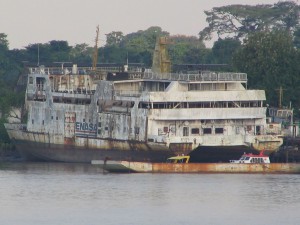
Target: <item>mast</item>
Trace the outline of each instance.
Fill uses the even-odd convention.
[[[96,70],[98,58],[98,46],[99,30],[99,24],[96,29],[96,33],[95,44],[94,48],[93,61],[93,66],[92,64],[93,70]]]
[[[276,90],[279,91],[279,107],[278,105],[279,109],[282,109],[283,93],[283,89],[284,90],[282,87],[281,85],[280,88]]]

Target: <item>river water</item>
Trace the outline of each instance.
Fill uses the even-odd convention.
[[[45,163],[14,163],[2,165],[0,171],[0,225],[7,225],[148,225],[159,224],[166,225],[207,224],[216,225],[220,224],[231,225],[261,225],[271,224],[286,225],[300,224],[300,175],[243,174],[108,174],[104,174],[97,166],[77,164]]]

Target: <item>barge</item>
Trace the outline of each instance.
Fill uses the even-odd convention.
[[[106,171],[113,173],[241,173],[245,174],[258,173],[267,174],[271,173],[282,174],[300,174],[300,163],[153,163],[141,162],[119,161],[108,161],[94,160],[90,163]]]

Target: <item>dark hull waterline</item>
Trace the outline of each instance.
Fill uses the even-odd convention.
[[[17,149],[26,160],[35,161],[55,161],[60,162],[83,163],[89,163],[93,160],[103,160],[107,159],[112,160],[121,160],[145,162],[165,162],[167,158],[177,154],[173,151],[164,149],[162,150],[143,150],[133,149],[129,150],[111,149],[102,149],[78,147],[67,145],[48,145],[44,143],[18,141],[16,143]],[[237,159],[244,153],[259,153],[253,149],[246,146],[200,146],[188,154],[191,156],[191,162],[227,162],[232,159]]]

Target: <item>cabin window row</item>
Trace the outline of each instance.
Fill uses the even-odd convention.
[[[195,128],[183,127],[182,133],[183,131],[183,136],[189,136],[189,134],[194,135],[200,135],[200,134],[204,135],[211,134],[223,134],[224,132],[224,128]],[[168,128],[170,127],[164,127],[163,129],[163,133],[165,134],[169,132],[175,133],[174,132],[176,131]],[[159,127],[158,132],[160,136],[162,133],[162,131]]]
[[[34,119],[32,119],[31,122],[32,126],[35,122]],[[44,119],[43,121],[42,119],[42,125],[46,124],[45,123]],[[53,116],[51,116],[51,120],[53,120]],[[56,116],[56,120],[58,120],[58,116]]]
[[[89,105],[91,103],[91,99],[84,99],[72,98],[68,98],[61,96],[57,96],[53,97],[53,102],[56,103],[63,103],[70,104],[85,105]]]
[[[194,135],[202,134],[205,135],[209,134],[213,134],[213,130],[214,132],[214,134],[223,134],[224,132],[224,128],[200,128],[202,129],[196,128],[191,128],[191,134]],[[189,132],[188,134],[189,128],[187,127],[183,127],[183,136],[189,136]]]
[[[263,158],[252,158],[250,161],[250,163],[264,163]]]

